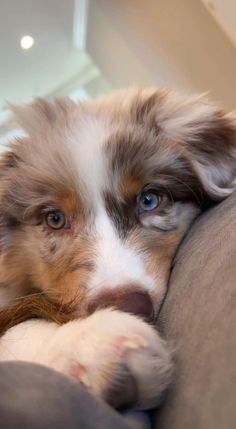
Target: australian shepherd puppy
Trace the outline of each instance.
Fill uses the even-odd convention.
[[[10,143],[0,162],[0,301],[2,309],[0,315],[0,360],[20,359],[42,363],[73,377],[93,392],[117,407],[130,404],[145,408],[156,405],[170,378],[172,363],[167,347],[154,328],[153,322],[165,294],[172,259],[180,242],[193,220],[200,212],[233,192],[236,167],[236,119],[231,115],[226,115],[203,97],[186,99],[164,90],[137,91],[133,90],[118,93],[92,102],[76,103],[66,98],[50,102],[40,99],[28,106],[12,107],[16,119],[27,135]],[[38,316],[46,320],[27,320]]]

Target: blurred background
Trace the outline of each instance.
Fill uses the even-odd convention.
[[[50,98],[61,95],[67,95],[76,100],[91,99],[114,89],[133,85],[144,86],[167,86],[186,93],[209,91],[211,97],[227,109],[234,109],[236,105],[236,0],[35,0],[0,0],[0,143],[4,143],[9,136],[21,133],[13,122],[6,106],[6,101],[17,103],[27,102],[38,96]]]

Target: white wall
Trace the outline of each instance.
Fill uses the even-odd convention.
[[[153,85],[161,85],[173,87],[186,92],[195,92],[210,91],[211,97],[231,109],[236,107],[236,49],[199,0],[90,0],[87,48],[88,52],[114,88],[136,84],[144,86]]]

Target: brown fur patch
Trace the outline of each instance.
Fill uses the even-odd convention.
[[[41,318],[61,324],[68,322],[68,321],[76,318],[77,314],[74,307],[71,305],[59,305],[50,301],[43,295],[37,296],[27,296],[22,298],[17,302],[13,304],[7,308],[0,310],[0,336],[4,334],[10,328],[29,319],[36,318]]]
[[[121,180],[119,186],[119,192],[126,201],[135,201],[136,198],[142,188],[144,184],[144,178],[142,177],[135,177],[131,174],[127,173],[126,175],[124,174],[121,178]]]

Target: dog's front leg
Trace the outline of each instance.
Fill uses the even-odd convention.
[[[37,320],[33,320],[22,323],[12,328],[0,339],[0,360],[20,359],[40,363],[55,369],[73,378],[84,385],[93,393],[103,398],[115,407],[134,405],[140,408],[147,408],[157,405],[163,392],[170,381],[172,367],[170,355],[165,344],[154,328],[148,325],[137,317],[117,311],[108,309],[98,311],[86,319],[72,321],[60,326],[55,323]]]

